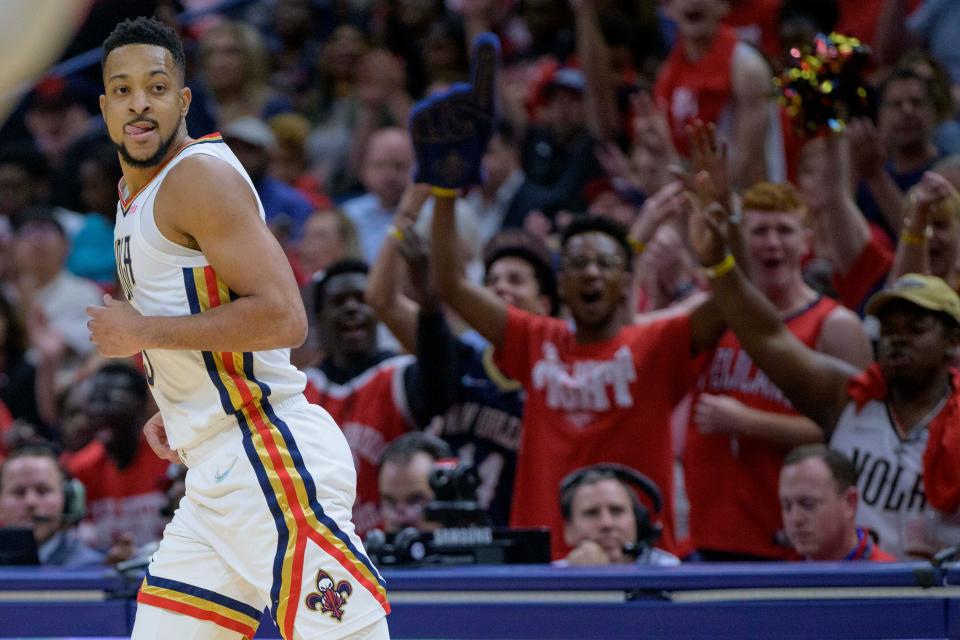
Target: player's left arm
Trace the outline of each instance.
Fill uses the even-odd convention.
[[[765,143],[769,121],[769,106],[772,93],[772,71],[759,53],[747,45],[739,44],[734,53],[732,79],[735,108],[731,173],[732,182],[736,188],[745,189],[765,178]]]
[[[219,278],[238,297],[233,301],[194,315],[171,317],[143,317],[128,303],[105,298],[105,307],[89,308],[91,336],[104,356],[123,357],[148,349],[223,351],[256,351],[297,346],[305,339],[307,328],[306,315],[293,273],[282,249],[260,217],[253,190],[238,172],[221,160],[199,154],[184,160],[170,171],[159,190],[154,211],[158,227],[169,238],[202,251]]]

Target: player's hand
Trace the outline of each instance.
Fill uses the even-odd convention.
[[[471,69],[471,80],[470,84],[458,83],[445,92],[418,102],[411,111],[410,128],[417,159],[414,181],[438,187],[454,189],[482,183],[481,161],[492,133],[496,103],[495,88],[500,49],[498,37],[485,32],[477,38],[474,48]]]
[[[91,340],[101,355],[108,357],[128,357],[143,351],[141,332],[143,317],[129,302],[115,299],[106,293],[103,297],[104,307],[91,305],[86,310],[91,319],[87,323]]]
[[[176,451],[170,448],[161,414],[157,411],[145,424],[143,428],[144,435],[150,447],[158,457],[176,463],[183,463]]]
[[[702,394],[694,411],[694,420],[700,433],[707,434],[736,434],[740,432],[743,422],[743,413],[745,405],[733,397],[724,395]]]
[[[592,540],[585,540],[569,553],[566,559],[569,564],[575,566],[582,566],[605,565],[610,564],[610,560],[607,554],[601,546]]]

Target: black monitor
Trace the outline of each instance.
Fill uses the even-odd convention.
[[[0,566],[18,565],[22,566],[39,565],[38,548],[31,528],[20,527],[2,527],[0,531]]]

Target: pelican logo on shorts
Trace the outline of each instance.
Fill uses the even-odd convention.
[[[336,582],[324,570],[319,570],[316,579],[317,592],[310,593],[305,599],[306,606],[313,611],[319,610],[322,614],[328,613],[339,622],[342,621],[347,600],[352,593],[353,589],[349,581],[343,580]]]

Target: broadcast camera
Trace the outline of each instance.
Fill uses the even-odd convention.
[[[491,527],[486,513],[476,497],[480,481],[476,468],[471,464],[458,462],[455,458],[436,461],[429,475],[429,482],[435,498],[426,505],[425,514],[428,521],[439,523],[440,527],[432,531],[422,531],[409,527],[389,536],[381,530],[371,530],[365,541],[365,548],[377,565],[382,566],[548,563],[550,559],[549,529],[512,529]]]

